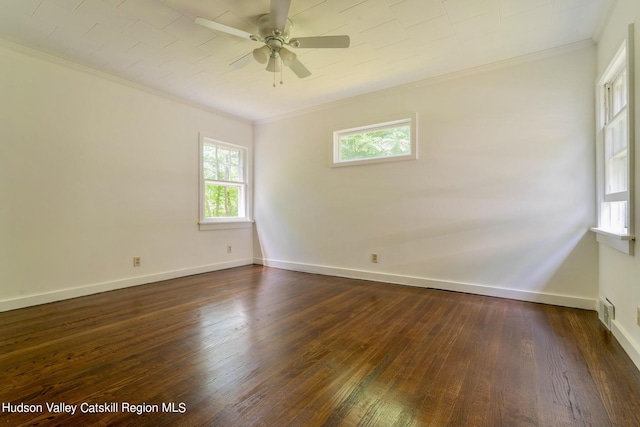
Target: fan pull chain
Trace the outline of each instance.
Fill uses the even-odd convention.
[[[276,85],[276,72],[274,68],[273,75],[273,86],[275,89]]]
[[[281,57],[280,56],[281,61],[280,80],[280,85],[283,85],[283,70],[284,64]]]

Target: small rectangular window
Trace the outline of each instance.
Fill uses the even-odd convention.
[[[413,117],[342,130],[334,132],[333,153],[333,166],[344,166],[352,164],[374,163],[388,161],[417,159],[416,146],[416,120],[415,115]]]

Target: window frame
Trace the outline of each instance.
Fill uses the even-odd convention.
[[[200,133],[199,140],[199,230],[209,230],[243,228],[248,228],[252,227],[250,197],[251,193],[250,178],[249,174],[250,168],[250,164],[249,148],[241,145],[231,143]],[[236,150],[240,153],[239,165],[240,181],[211,180],[205,178],[204,171],[204,152],[205,146],[213,146]],[[239,187],[238,213],[238,217],[223,217],[209,218],[205,217],[205,188],[209,182],[235,187]]]
[[[387,117],[376,123],[356,126],[339,130],[333,131],[332,156],[331,167],[341,167],[370,164],[410,160],[415,160],[418,158],[417,145],[417,113],[411,113]],[[410,154],[393,155],[359,159],[345,160],[340,160],[340,139],[345,136],[361,134],[397,127],[404,124],[408,124],[410,131]]]
[[[629,24],[627,37],[620,47],[596,84],[596,97],[597,113],[596,127],[597,218],[598,226],[590,229],[596,233],[597,241],[629,255],[634,255],[635,227],[635,204],[634,165],[635,161],[634,134],[635,101],[634,78],[634,25]],[[607,188],[609,170],[608,165],[609,159],[616,156],[607,156],[606,149],[608,138],[607,134],[622,120],[626,120],[626,144],[627,156],[626,171],[627,189],[615,192],[609,192]],[[625,219],[626,229],[613,229],[606,224],[604,219],[605,203],[626,202],[627,206]],[[626,71],[626,84],[627,94],[626,105],[613,113],[613,84]]]

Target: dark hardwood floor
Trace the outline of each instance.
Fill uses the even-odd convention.
[[[612,336],[600,325],[594,312],[456,293],[313,275],[257,266],[249,266],[110,292],[0,314],[0,425],[275,426],[640,426],[640,373]],[[75,406],[75,414],[53,412],[52,402]]]

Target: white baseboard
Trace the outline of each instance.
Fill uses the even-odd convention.
[[[326,275],[374,281],[459,292],[539,303],[597,311],[597,298],[587,298],[556,294],[535,292],[473,284],[452,282],[418,277],[374,272],[370,271],[347,269],[336,267],[255,258],[253,263],[282,269]]]
[[[230,268],[253,264],[253,259],[240,259],[232,261],[164,272],[93,284],[74,288],[57,290],[50,292],[10,299],[0,301],[0,312],[74,298],[119,289],[166,280],[220,270]]]
[[[639,370],[640,370],[640,348],[621,325],[615,320],[611,320],[611,331],[615,337],[629,356]]]

